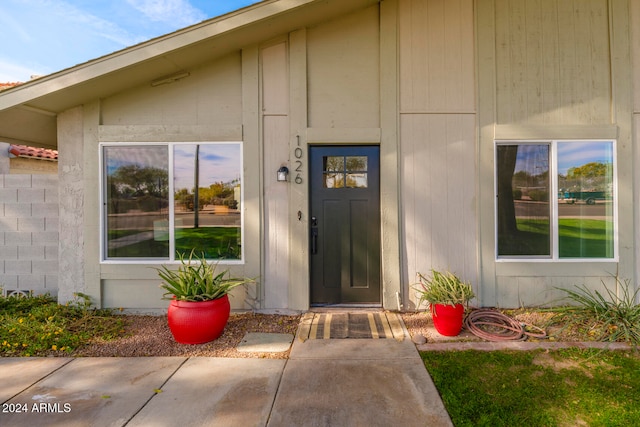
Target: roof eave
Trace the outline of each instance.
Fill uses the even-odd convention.
[[[39,98],[118,71],[186,47],[250,25],[268,18],[300,7],[318,0],[267,0],[247,7],[150,40],[49,75],[37,78],[4,91],[0,95],[0,111],[22,104],[26,104]]]
[[[376,4],[380,0],[266,0],[238,10],[87,62],[25,83],[0,93],[0,122],[9,116],[19,116],[21,121],[38,120],[50,128],[58,113],[93,100],[103,98],[141,84],[150,84],[153,80],[178,72],[185,71],[202,63],[287,32],[317,23],[348,12]],[[55,147],[55,133],[44,137],[17,134],[14,126],[7,132],[0,125],[0,139],[12,141],[22,141],[35,146]]]

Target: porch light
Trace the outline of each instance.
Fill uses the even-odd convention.
[[[278,169],[277,174],[277,181],[280,182],[286,182],[289,171],[287,167],[286,166],[282,166]]]

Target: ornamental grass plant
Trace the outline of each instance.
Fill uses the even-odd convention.
[[[575,289],[560,289],[568,295],[564,298],[570,305],[553,308],[555,314],[551,321],[565,325],[561,328],[586,329],[586,333],[595,340],[614,342],[628,342],[637,347],[640,343],[640,306],[637,302],[640,288],[632,291],[629,279],[623,281],[616,277],[616,287],[619,291],[612,290],[603,283],[606,292],[604,295],[597,290],[591,291],[583,285],[576,286]]]
[[[461,280],[458,276],[450,272],[442,272],[432,269],[431,272],[431,277],[427,277],[420,273],[417,273],[419,281],[415,288],[419,297],[419,305],[426,301],[430,304],[439,304],[455,306],[457,304],[465,304],[475,296],[470,284]]]
[[[217,274],[217,264],[208,262],[204,255],[195,258],[193,249],[187,259],[184,254],[179,254],[180,265],[176,271],[165,266],[155,270],[163,281],[161,288],[165,290],[163,299],[193,302],[214,300],[222,297],[238,286],[254,282],[254,279],[230,277],[228,269]]]

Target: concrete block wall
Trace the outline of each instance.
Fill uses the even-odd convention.
[[[57,297],[58,289],[58,253],[59,231],[58,196],[58,176],[54,174],[39,175],[19,174],[0,174],[0,286],[5,292],[20,291],[32,291],[36,294],[48,293]]]

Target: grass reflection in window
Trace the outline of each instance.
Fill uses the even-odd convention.
[[[612,141],[543,141],[534,143],[499,143],[496,149],[497,229],[498,257],[507,257],[614,258],[614,162]],[[550,197],[552,188],[558,188],[558,197]],[[557,239],[552,238],[557,230]]]

